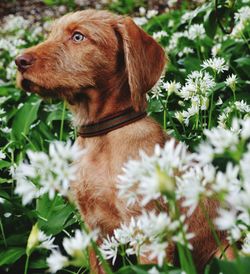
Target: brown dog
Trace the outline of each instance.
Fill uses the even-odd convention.
[[[129,222],[131,217],[140,214],[141,209],[137,206],[129,210],[126,206],[126,201],[117,198],[116,191],[116,181],[123,165],[129,158],[137,158],[140,148],[149,154],[153,152],[155,144],[163,145],[167,138],[159,125],[152,119],[143,115],[146,105],[145,95],[147,91],[151,89],[160,77],[165,64],[165,55],[162,48],[130,19],[115,15],[105,11],[86,10],[66,15],[57,21],[53,27],[51,33],[46,41],[34,47],[28,49],[15,60],[20,72],[18,76],[18,82],[25,90],[35,92],[44,97],[59,97],[67,100],[70,108],[74,114],[76,126],[80,127],[80,137],[76,140],[80,146],[87,149],[87,153],[79,162],[78,180],[72,183],[84,221],[92,228],[99,227],[103,236],[110,234],[121,224]],[[193,257],[197,267],[201,271],[206,263],[218,250],[203,214],[198,208],[188,221],[190,228],[197,236],[192,242],[193,246]],[[96,273],[103,272],[93,253],[91,259],[92,270]],[[206,206],[211,217],[215,216],[216,204],[209,201]],[[167,251],[171,262],[178,264],[175,248]],[[225,236],[220,234],[221,240]]]

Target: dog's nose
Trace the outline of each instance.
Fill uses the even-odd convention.
[[[20,55],[15,59],[15,62],[17,66],[19,71],[23,72],[27,70],[34,62],[34,59],[31,54],[26,54],[28,53]]]

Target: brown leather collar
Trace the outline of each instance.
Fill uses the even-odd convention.
[[[134,122],[145,117],[147,115],[146,112],[136,112],[132,107],[127,109],[126,109],[117,113],[106,117],[101,120],[97,123],[90,124],[81,126],[78,131],[78,135],[85,138],[90,137],[94,137],[102,135],[119,128]]]

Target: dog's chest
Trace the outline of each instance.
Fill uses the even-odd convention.
[[[111,149],[107,146],[101,146],[97,144],[93,144],[86,147],[85,153],[81,159],[77,164],[78,168],[77,180],[72,185],[77,197],[79,207],[85,221],[91,228],[99,227],[103,233],[109,233],[123,221],[124,209],[124,204],[125,202],[117,198],[117,191],[116,187],[117,177],[121,170],[123,162],[121,159],[113,159]]]

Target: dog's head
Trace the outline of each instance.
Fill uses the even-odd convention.
[[[25,50],[24,53],[16,58],[16,62],[19,72],[17,76],[17,82],[24,90],[38,93],[42,96],[59,96],[63,95],[65,97],[80,93],[89,88],[95,88],[101,90],[107,90],[106,83],[112,83],[112,79],[122,77],[124,82],[128,84],[132,103],[135,109],[138,110],[145,108],[145,95],[148,90],[152,88],[159,78],[164,67],[165,61],[165,57],[163,49],[147,34],[141,29],[129,18],[111,14],[105,11],[99,11],[87,10],[66,15],[56,21],[53,26],[50,35],[46,41],[38,45]]]

